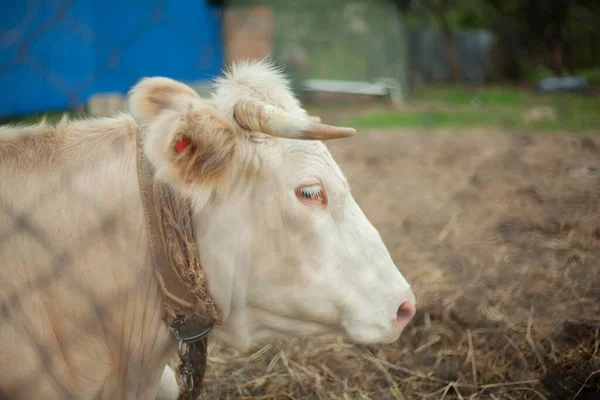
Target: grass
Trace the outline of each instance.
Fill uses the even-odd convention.
[[[413,94],[413,100],[422,102],[427,101],[456,106],[491,104],[499,106],[522,104],[525,101],[523,93],[511,88],[499,87],[471,88],[464,88],[449,86],[447,87],[436,87],[418,90]]]
[[[0,125],[9,124],[35,124],[39,122],[44,118],[50,123],[55,123],[59,121],[66,114],[71,117],[84,116],[86,113],[69,110],[64,110],[60,111],[51,111],[46,113],[32,114],[23,116],[19,116],[11,117],[4,119],[0,120]]]
[[[471,86],[438,86],[419,89],[413,93],[409,105],[400,109],[392,109],[380,107],[375,109],[370,108],[357,112],[346,106],[341,107],[341,124],[354,127],[360,130],[377,129],[418,128],[432,129],[449,128],[494,128],[524,132],[571,132],[575,133],[600,131],[600,96],[564,93],[560,94],[540,94],[512,87],[498,86],[475,87]],[[0,123],[20,123],[29,124],[37,122],[45,116],[49,122],[56,122],[66,113],[72,116],[82,116],[83,112],[66,110],[6,119]],[[329,104],[321,110],[311,111],[317,115],[326,109],[332,111],[336,108],[334,104]]]
[[[549,132],[558,131],[581,132],[600,131],[600,97],[590,95],[572,94],[552,94],[544,95],[507,87],[487,87],[483,88],[463,87],[437,87],[422,89],[416,92],[408,106],[402,109],[371,112],[345,118],[343,123],[360,129],[417,128],[445,128],[478,127],[509,129],[520,131],[536,131]]]

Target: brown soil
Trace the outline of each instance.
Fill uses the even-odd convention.
[[[419,314],[395,345],[360,346],[335,337],[266,343],[247,354],[238,354],[214,342],[210,347],[204,398],[237,399],[470,399],[600,399],[600,140],[593,136],[555,135],[521,135],[479,130],[468,132],[370,132],[328,145],[350,181],[356,200],[381,233],[400,270],[413,285],[418,300]]]

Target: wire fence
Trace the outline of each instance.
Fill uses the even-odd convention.
[[[115,394],[133,398],[144,395],[156,376],[148,376],[148,367],[164,349],[148,350],[148,326],[161,322],[162,312],[140,312],[139,308],[153,284],[154,274],[141,273],[149,263],[143,209],[131,210],[132,198],[139,190],[135,180],[123,187],[127,178],[111,176],[117,157],[123,151],[111,147],[86,159],[76,152],[86,152],[85,146],[73,149],[72,157],[60,168],[52,160],[54,128],[22,128],[32,132],[17,132],[23,139],[17,139],[11,131],[2,132],[0,139],[0,278],[0,398],[48,398],[53,391],[61,400]],[[98,93],[125,93],[143,76],[162,75],[185,81],[203,81],[218,74],[222,66],[221,9],[201,0],[101,0],[28,0],[3,4],[0,14],[0,119],[22,119],[31,114],[80,110]],[[98,370],[119,376],[98,381]],[[112,381],[123,387],[102,387]],[[68,126],[57,135],[70,135]]]
[[[0,18],[0,118],[4,118],[48,111],[82,108],[95,93],[114,92],[124,94],[141,76],[162,75],[185,81],[202,81],[217,75],[222,67],[223,53],[221,35],[221,9],[202,0],[156,0],[151,2],[136,0],[62,0],[29,0],[4,5]]]
[[[94,183],[88,175],[97,175],[106,157],[61,169],[54,166],[48,170],[38,167],[25,167],[22,173],[13,170],[15,158],[3,157],[0,166],[4,179],[0,199],[0,259],[4,267],[0,271],[0,324],[2,357],[0,391],[6,398],[46,398],[51,387],[62,399],[75,399],[101,389],[102,382],[93,381],[98,370],[106,370],[106,363],[117,363],[113,366],[123,374],[123,394],[142,394],[147,383],[148,354],[134,348],[142,343],[123,336],[124,330],[133,336],[140,317],[147,318],[142,311],[135,317],[127,307],[139,305],[139,291],[148,290],[151,276],[134,276],[147,262],[143,247],[134,248],[121,245],[118,241],[127,236],[130,246],[145,237],[137,224],[129,224],[133,220],[139,220],[139,214],[132,218],[125,203],[106,201],[107,193],[89,190]],[[123,191],[129,194],[113,193],[112,198],[123,199],[138,188],[134,187]],[[18,180],[27,180],[29,184],[18,186]],[[111,211],[102,204],[114,204]],[[111,254],[100,254],[99,248]],[[87,260],[88,268],[80,268]],[[89,271],[92,265],[99,271]]]

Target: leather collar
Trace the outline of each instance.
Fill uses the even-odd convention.
[[[155,179],[155,170],[144,151],[145,128],[139,128],[137,136],[137,165],[139,185],[146,219],[148,238],[157,280],[164,302],[164,319],[178,343],[178,351],[180,358],[178,369],[183,386],[188,397],[194,399],[199,395],[206,364],[207,336],[213,325],[221,323],[218,313],[208,290],[206,280],[199,261],[193,226],[193,213],[189,199],[185,199],[177,193],[166,183]]]

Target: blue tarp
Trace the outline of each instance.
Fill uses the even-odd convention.
[[[223,56],[221,8],[198,0],[149,1],[145,0],[25,0],[19,1],[1,0],[0,23],[0,117],[20,115],[64,109],[84,105],[92,93],[107,92],[124,93],[143,76],[161,75],[184,81],[210,79],[220,72],[223,62]]]

